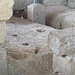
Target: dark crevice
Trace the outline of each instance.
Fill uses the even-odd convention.
[[[36,31],[39,32],[45,32],[46,30],[37,29]]]
[[[20,45],[28,46],[30,44],[28,43],[24,43]]]

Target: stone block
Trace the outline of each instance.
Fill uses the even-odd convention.
[[[50,50],[51,50],[57,55],[64,56],[71,55],[75,53],[75,27],[73,28],[68,28],[61,30],[56,30],[52,31],[49,35],[49,37],[48,41]]]
[[[7,0],[9,1],[5,0],[0,0],[0,22],[2,20],[4,20],[2,21],[7,20],[12,16],[13,10],[12,10],[14,2],[13,0]]]
[[[39,4],[32,4],[27,7],[28,19],[28,20],[42,24],[45,24],[45,7],[42,5],[38,3]]]
[[[75,0],[68,0],[68,7],[75,8]]]
[[[55,75],[51,72],[53,72],[52,63],[53,65],[53,53],[50,52],[48,46],[48,36],[51,31],[54,30],[54,29],[45,25],[34,23],[25,19],[18,18],[14,17],[13,16],[7,24],[7,36],[8,34],[7,39],[6,45],[7,47],[6,46],[7,51],[7,55],[8,67],[9,75]]]
[[[46,6],[52,6],[63,5],[67,5],[67,0],[41,0],[41,3]]]
[[[73,56],[71,56],[61,57],[54,54],[53,55],[53,68],[54,72],[58,73],[58,75],[75,75],[75,57]]]
[[[3,47],[5,46],[1,44],[0,45],[0,75],[8,75],[7,62],[7,58],[6,51]]]
[[[55,25],[59,22],[57,19],[57,23],[56,22],[54,26],[53,23],[55,23],[51,21],[55,21],[55,16],[56,18],[59,14],[63,14],[66,10],[70,10],[71,9],[66,6],[62,5],[60,6],[48,6],[45,8],[46,18],[45,16],[46,25],[52,26],[52,27],[56,28],[57,25]],[[59,27],[60,27],[60,26],[59,25]],[[58,27],[57,26],[57,28],[58,28]]]
[[[75,16],[74,18],[75,14],[75,10],[69,9],[71,10],[69,10],[59,13],[53,17],[50,23],[51,26],[57,29],[62,29],[71,27],[75,27]]]
[[[0,43],[3,43],[5,41],[6,31],[6,23],[4,22],[0,22]]]
[[[18,44],[12,43],[13,44],[8,44],[7,50],[7,54],[8,68],[8,74],[11,75],[25,75],[23,74],[28,75],[51,75],[49,74],[53,72],[52,66],[52,62],[53,54],[48,51],[44,52],[46,51],[41,51],[43,52],[39,51],[39,49],[38,48],[32,49],[34,48],[29,49],[29,50],[22,46]]]

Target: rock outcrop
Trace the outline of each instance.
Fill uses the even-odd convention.
[[[7,24],[7,33],[8,37],[7,35],[6,48],[7,52],[8,70],[8,74],[11,75],[36,75],[34,74],[39,75],[54,75],[53,72],[53,67],[52,69],[53,60],[52,62],[53,57],[53,53],[50,52],[48,46],[48,36],[51,31],[56,30],[52,28],[44,25],[30,22],[31,21],[16,18],[12,18]]]

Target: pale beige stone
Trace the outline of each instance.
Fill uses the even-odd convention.
[[[53,70],[59,74],[57,75],[75,75],[75,57],[73,56],[71,56],[61,57],[54,54],[53,55]]]
[[[49,34],[49,38],[48,41],[50,50],[51,50],[57,55],[63,56],[70,55],[75,53],[75,27],[73,28],[68,28],[61,30],[57,30],[53,31]]]
[[[13,0],[7,0],[9,1],[5,0],[0,0],[0,20],[8,20],[12,15],[13,10],[12,10],[14,2]]]
[[[42,24],[45,24],[45,7],[41,4],[37,3],[39,4],[30,4],[27,8],[28,20]]]
[[[58,17],[58,15],[62,14],[63,16],[63,14],[66,10],[70,10],[70,8],[66,6],[62,5],[60,6],[48,6],[45,8],[46,18],[45,16],[46,25],[52,26],[52,27],[56,28],[60,28],[60,25],[56,23],[58,23],[61,22],[59,20],[61,19],[58,20],[54,19],[57,17]],[[61,18],[61,16],[59,17]],[[56,20],[56,22],[54,21]],[[54,23],[54,24],[53,25],[53,23]]]

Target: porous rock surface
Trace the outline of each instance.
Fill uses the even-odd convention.
[[[58,56],[55,54],[53,54],[53,70],[59,74],[57,75],[75,75],[75,65],[74,67],[75,63],[75,55],[63,57]]]
[[[51,26],[58,29],[62,29],[71,27],[75,27],[75,16],[74,18],[75,14],[75,10],[71,10],[73,9],[65,11],[64,12],[57,15],[51,20]]]
[[[30,4],[27,8],[27,10],[28,20],[42,24],[45,24],[45,7],[41,4],[40,3],[36,4],[32,3],[34,4]]]
[[[46,11],[46,20],[45,20],[47,25],[48,25],[57,29],[62,29],[71,27],[75,27],[75,16],[74,18],[75,14],[75,9],[71,9],[65,6],[50,6],[46,7],[45,11],[46,9],[45,13]]]
[[[1,21],[0,24],[0,43],[3,43],[5,41],[6,33],[6,25],[5,21]]]
[[[53,30],[54,30],[53,28],[43,25],[35,23],[31,23],[30,21],[16,18],[12,18],[7,24],[7,36],[8,34],[6,43],[7,57],[8,73],[10,75],[35,75],[35,74],[38,75],[56,75],[51,72],[53,72],[52,65],[52,61],[53,55],[49,50],[48,45],[47,41],[48,43],[48,34]]]
[[[13,0],[7,0],[9,1],[5,0],[0,0],[0,20],[4,20],[2,21],[7,20],[12,16],[13,10],[12,9],[14,2]]]
[[[56,55],[65,56],[71,55],[75,54],[75,32],[74,34],[75,30],[75,27],[71,28],[67,28],[62,30],[59,30],[55,31],[55,30],[50,33],[48,43],[49,41],[49,47]]]

